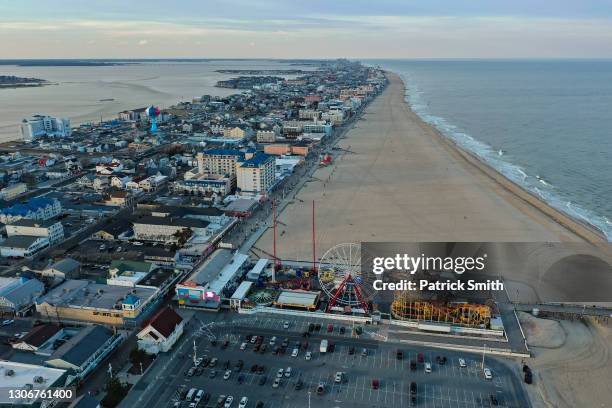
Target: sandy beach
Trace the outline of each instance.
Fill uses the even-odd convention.
[[[603,241],[599,234],[546,205],[467,153],[459,150],[413,112],[404,100],[405,90],[403,82],[397,75],[389,73],[389,87],[366,109],[362,118],[338,145],[343,149],[331,166],[320,168],[280,215],[280,240],[277,249],[282,259],[312,260],[311,241],[311,201],[316,202],[317,252],[319,256],[336,244],[344,242],[377,241]],[[272,231],[268,230],[256,246],[271,252]]]

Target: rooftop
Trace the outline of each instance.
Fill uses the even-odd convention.
[[[15,235],[7,238],[7,239],[0,243],[0,247],[13,248],[27,249],[35,242],[40,239],[45,237],[19,235]]]
[[[255,155],[251,158],[242,162],[242,167],[258,167],[263,164],[274,160],[274,156],[264,153],[260,153]]]
[[[130,295],[134,295],[144,301],[155,295],[157,291],[156,288],[138,286],[134,287],[108,285],[95,283],[91,281],[69,279],[51,290],[37,301],[37,304],[47,303],[52,305],[66,307],[75,307],[103,309],[112,310],[110,309],[120,310],[122,302]]]
[[[189,218],[161,217],[153,216],[142,216],[133,220],[134,225],[135,224],[162,225],[166,225],[183,227],[188,228],[206,228],[209,224],[209,222],[201,220]]]
[[[169,305],[154,316],[149,324],[151,326],[158,332],[167,338],[175,331],[176,326],[180,324],[183,320],[181,316],[176,313]]]
[[[41,389],[47,389],[56,383],[64,374],[65,370],[58,369],[29,364],[7,361],[0,361],[0,376],[3,380],[2,387],[9,388],[23,388],[27,384],[32,384],[34,388]],[[43,377],[43,383],[34,381],[34,377]],[[64,384],[56,384],[60,386]]]
[[[112,332],[106,327],[99,325],[93,325],[85,327],[74,336],[67,341],[52,354],[48,361],[57,360],[61,360],[69,363],[77,367],[82,366],[91,356],[97,352],[99,348],[113,336]]]

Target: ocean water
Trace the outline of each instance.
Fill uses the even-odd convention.
[[[612,241],[612,60],[440,60],[430,61],[379,60],[367,62],[377,64],[399,74],[407,85],[406,99],[416,113],[462,147],[476,154],[507,177],[535,194],[556,208],[597,227]]]

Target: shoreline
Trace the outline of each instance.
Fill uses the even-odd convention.
[[[362,116],[337,143],[332,164],[316,170],[279,215],[282,225],[277,242],[277,250],[281,259],[312,260],[312,236],[311,201],[316,201],[316,242],[318,260],[330,248],[342,242],[426,242],[433,241],[444,242],[570,242],[583,241],[595,244],[607,244],[604,234],[592,227],[556,209],[505,177],[492,167],[457,145],[413,111],[407,101],[405,84],[397,74],[386,71],[390,82],[385,91],[369,104]],[[273,244],[272,230],[268,230],[256,243],[257,247],[271,253]]]
[[[463,148],[444,134],[434,126],[426,122],[413,110],[408,102],[403,100],[408,109],[417,119],[421,127],[427,128],[442,145],[452,154],[458,155],[464,160],[466,164],[471,165],[519,199],[541,212],[544,215],[579,236],[586,241],[593,244],[598,244],[604,242],[608,242],[607,238],[603,232],[595,226],[555,208],[522,186],[506,177],[496,169],[481,159],[474,153]],[[407,95],[406,85],[401,77],[393,71],[384,71],[387,76],[392,75],[396,77],[402,84],[404,94]]]

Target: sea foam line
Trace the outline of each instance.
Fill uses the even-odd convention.
[[[596,228],[604,234],[608,241],[612,242],[612,224],[608,218],[578,205],[563,197],[561,193],[551,184],[538,175],[534,176],[529,175],[522,167],[508,161],[505,150],[496,149],[464,132],[459,131],[456,126],[450,123],[444,118],[431,114],[428,110],[428,104],[423,98],[424,92],[420,90],[413,79],[407,74],[399,73],[406,87],[406,101],[414,112],[425,122],[435,127],[446,137],[453,141],[462,148],[470,152],[504,176],[538,197],[548,205]],[[503,154],[499,154],[500,150]]]

